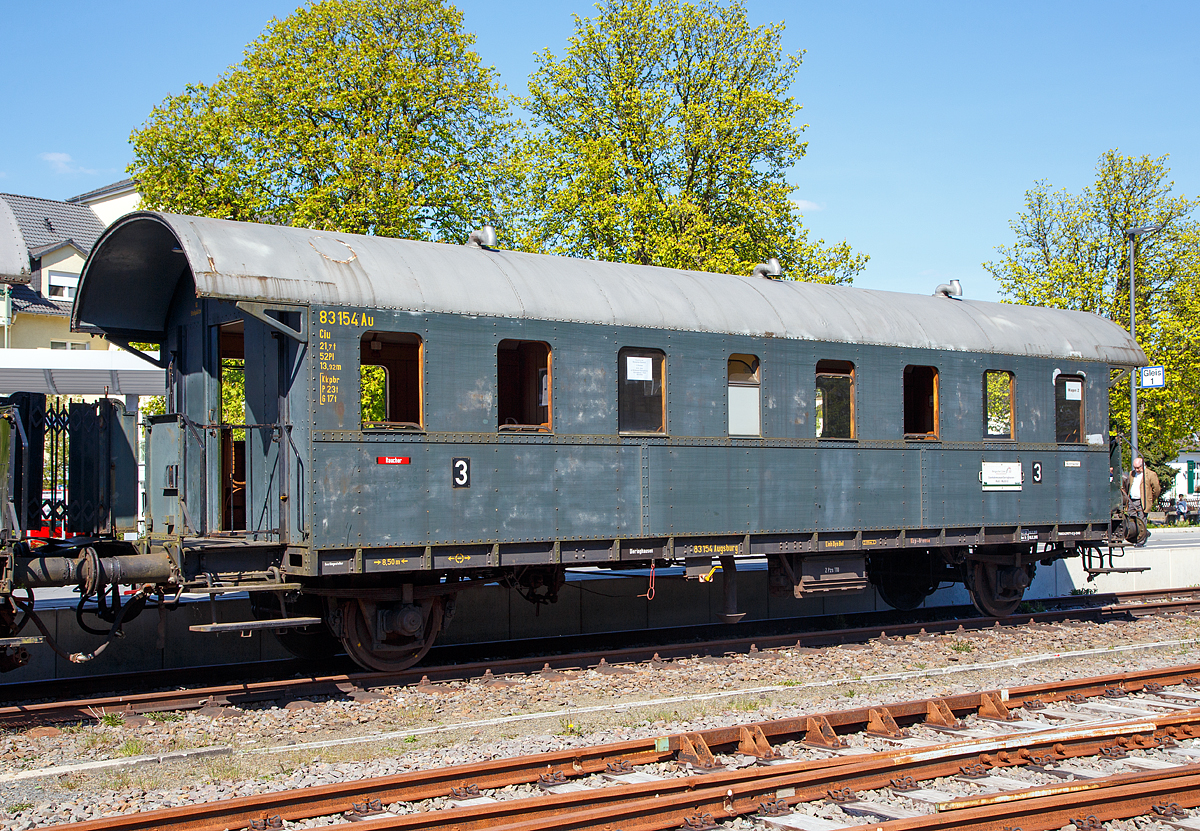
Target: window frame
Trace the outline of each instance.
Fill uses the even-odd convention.
[[[497,380],[496,395],[497,430],[501,432],[526,432],[553,433],[553,349],[550,343],[540,340],[517,338],[502,338],[497,342],[496,353]],[[500,414],[504,409],[501,405],[502,386],[500,375],[500,353],[504,344],[517,344],[513,350],[519,354],[523,344],[534,344],[545,348],[545,376],[546,404],[537,404],[546,408],[546,421],[538,423],[525,423],[499,424]],[[543,367],[538,367],[540,379]]]
[[[80,275],[69,272],[65,272],[54,270],[46,270],[45,297],[62,301],[73,300],[76,294],[80,280]],[[61,293],[53,293],[55,288],[62,289]]]
[[[1010,370],[988,370],[984,371],[982,378],[983,382],[982,392],[983,400],[983,436],[985,441],[1017,441],[1016,402],[1016,373]],[[1007,375],[1009,379],[1008,406],[1009,412],[1009,430],[1007,435],[991,433],[990,418],[989,375]]]
[[[1054,378],[1055,444],[1080,445],[1086,444],[1086,376],[1081,373],[1057,373]],[[1065,398],[1066,392],[1065,384],[1070,381],[1078,381],[1080,385],[1080,396],[1078,400],[1078,417],[1077,422],[1078,436],[1077,440],[1064,439],[1060,438],[1060,401],[1059,396],[1060,382],[1062,382],[1063,396],[1062,402],[1073,400]]]
[[[936,366],[926,365],[906,364],[903,370],[902,377],[902,429],[904,439],[912,441],[940,441],[940,371]],[[908,396],[908,379],[910,371],[915,369],[932,370],[932,390],[931,394],[932,420],[933,430],[921,432],[907,430],[908,424],[909,401]]]
[[[727,376],[726,380],[727,400],[727,433],[730,437],[741,438],[761,438],[763,434],[762,425],[761,394],[761,381],[762,367],[760,357],[749,353],[732,353],[726,358]],[[733,388],[742,389],[752,389],[756,392],[755,401],[755,419],[757,430],[753,432],[733,432],[733,420],[732,392]],[[750,375],[754,380],[744,381],[740,380],[736,381],[732,378],[732,364],[739,358],[741,363],[754,367],[754,371]]]
[[[822,441],[857,441],[856,379],[856,365],[851,361],[823,359],[818,360],[814,368],[813,428],[815,439]],[[817,398],[816,393],[821,391],[817,385],[821,377],[843,377],[848,378],[850,384],[849,399],[849,417],[850,435],[846,437],[816,435],[817,412]],[[824,427],[824,416],[821,426]]]
[[[403,431],[408,432],[425,432],[425,389],[425,338],[418,332],[372,329],[363,332],[357,341],[359,346],[358,357],[359,402],[360,408],[359,429],[364,432]],[[410,337],[415,339],[415,343],[396,341],[395,346],[416,346],[416,410],[419,421],[366,421],[362,406],[363,367],[378,367],[384,370],[384,417],[390,415],[392,371],[388,364],[367,362],[363,360],[364,351],[369,350],[368,337],[373,335]],[[380,340],[381,344],[388,342]]]
[[[668,436],[668,364],[666,351],[655,347],[624,346],[619,348],[617,355],[617,405],[618,435]],[[631,383],[626,379],[627,371],[627,361],[628,357],[647,357],[654,358],[659,371],[661,404],[660,413],[660,428],[653,430],[629,429],[622,426],[622,405],[624,384]]]

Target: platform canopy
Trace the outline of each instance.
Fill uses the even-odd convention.
[[[0,394],[26,392],[56,395],[164,395],[166,386],[166,371],[123,350],[111,349],[78,350],[22,349],[0,349]]]

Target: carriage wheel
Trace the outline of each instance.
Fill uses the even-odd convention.
[[[377,639],[369,620],[373,622],[377,605],[360,600],[351,600],[340,605],[343,631],[342,643],[351,659],[365,668],[383,672],[394,672],[407,669],[422,659],[432,646],[441,630],[443,614],[443,602],[441,597],[435,597],[420,602],[425,622],[423,633],[410,637],[388,633],[382,641]]]
[[[893,574],[889,574],[875,586],[877,593],[883,602],[894,609],[902,611],[908,611],[918,608],[925,599],[931,592],[928,586],[928,580]]]
[[[1001,589],[995,564],[976,561],[967,563],[968,577],[967,585],[973,604],[985,615],[999,618],[1008,617],[1014,613],[1022,601],[1024,589]]]

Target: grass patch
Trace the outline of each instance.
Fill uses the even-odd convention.
[[[973,644],[967,641],[956,641],[949,646],[951,650],[958,653],[967,653],[972,652],[974,648]]]
[[[8,806],[8,811],[12,814],[14,814],[34,808],[34,803],[30,802],[20,802]]]
[[[119,756],[126,757],[139,756],[144,754],[146,750],[146,743],[142,738],[133,737],[125,740],[118,748],[116,752]]]
[[[736,697],[731,702],[731,707],[734,711],[748,713],[757,711],[763,706],[762,702],[757,699],[746,697]]]
[[[122,714],[114,712],[106,712],[100,716],[99,722],[102,726],[113,727],[118,727],[123,726],[125,720]]]
[[[184,716],[177,712],[162,712],[157,711],[145,713],[145,717],[153,721],[160,723],[169,723],[184,721]]]

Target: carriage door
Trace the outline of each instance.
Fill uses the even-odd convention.
[[[218,326],[218,384],[219,392],[217,422],[219,465],[219,531],[247,531],[247,440],[245,349],[245,321],[239,320]]]

